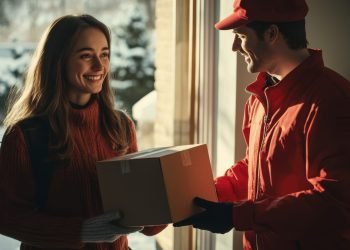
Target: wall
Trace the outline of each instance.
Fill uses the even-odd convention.
[[[308,39],[311,47],[314,48],[322,48],[324,57],[325,64],[340,73],[348,79],[350,79],[350,69],[349,65],[350,51],[350,31],[349,27],[350,19],[349,11],[350,7],[350,0],[338,0],[334,1],[324,0],[307,0],[309,7],[309,13],[306,19]]]
[[[157,98],[155,133],[154,141],[156,146],[169,146],[174,144],[174,140],[173,136],[174,130],[174,107],[175,97],[174,93],[175,89],[174,61],[175,36],[173,31],[174,27],[173,6],[174,4],[172,0],[156,0],[156,19],[155,23],[156,29],[156,39],[157,41],[155,58],[156,62],[156,66],[155,79],[156,79],[155,86],[157,93]]]

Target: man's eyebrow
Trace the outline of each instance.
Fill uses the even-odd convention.
[[[245,31],[243,30],[238,29],[240,28],[235,28],[234,30],[233,28],[233,32],[232,30],[233,34],[241,34],[241,35],[245,34]]]

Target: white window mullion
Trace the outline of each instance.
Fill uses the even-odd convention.
[[[208,146],[208,150],[211,157],[211,162],[214,163],[216,159],[213,159],[215,149],[216,125],[216,90],[217,92],[215,81],[216,60],[215,55],[215,30],[213,27],[215,20],[216,1],[208,0],[197,0],[196,13],[197,34],[196,35],[196,76],[197,104],[197,128],[195,140],[196,143],[206,143]],[[215,235],[205,231],[197,230],[196,235],[196,250],[211,250],[215,249]],[[216,164],[212,164],[213,168]],[[212,170],[215,174],[215,169]]]

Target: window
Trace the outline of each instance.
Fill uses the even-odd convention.
[[[154,147],[153,137],[144,135],[152,135],[155,117],[156,94],[154,90],[154,80],[155,68],[154,64],[155,42],[154,30],[155,0],[131,0],[127,1],[119,0],[79,0],[75,1],[65,0],[52,0],[43,2],[34,0],[2,0],[0,4],[0,28],[1,32],[0,39],[0,138],[2,138],[4,131],[2,124],[6,111],[7,99],[11,88],[23,85],[23,77],[37,43],[45,28],[56,18],[65,14],[86,13],[91,14],[110,27],[112,40],[111,49],[111,84],[116,94],[116,106],[127,111],[133,118],[137,126],[137,132],[141,138],[139,148]],[[137,249],[146,248],[151,250],[156,248],[156,241],[154,237],[147,237],[139,233],[130,235],[129,241],[131,247]],[[0,235],[0,248],[10,250],[18,249],[20,243],[4,236]],[[13,16],[21,16],[21,18],[13,18]]]

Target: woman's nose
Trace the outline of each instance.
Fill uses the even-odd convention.
[[[103,68],[103,64],[100,58],[96,57],[95,56],[93,63],[93,68],[96,69],[101,69]]]

